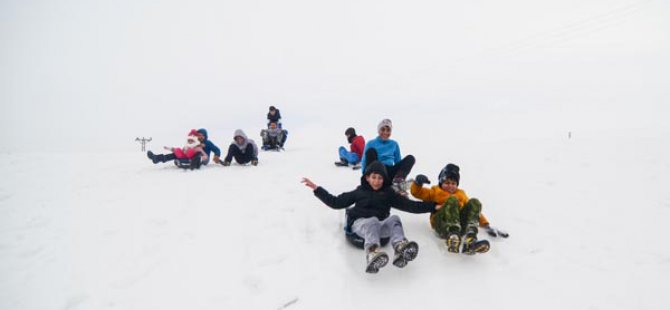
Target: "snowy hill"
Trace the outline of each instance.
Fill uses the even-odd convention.
[[[0,126],[5,148],[0,161],[0,309],[400,309],[404,308],[547,309],[668,309],[664,281],[670,274],[670,251],[666,246],[664,225],[670,214],[670,136],[667,73],[670,69],[670,3],[651,0],[533,1],[342,1],[326,3],[305,0],[236,2],[232,1],[76,1],[4,1],[0,6]],[[351,125],[367,139],[374,138],[377,122],[388,117],[394,121],[393,139],[398,140],[403,154],[413,154],[417,160],[411,175],[426,174],[434,183],[442,166],[451,161],[461,166],[461,187],[472,197],[480,198],[489,221],[512,234],[508,240],[492,240],[491,252],[473,257],[451,254],[429,228],[427,215],[400,213],[408,237],[420,245],[419,257],[403,270],[389,265],[375,275],[364,274],[364,254],[346,243],[342,230],[344,214],[324,206],[299,180],[306,176],[335,194],[355,188],[361,172],[333,166],[337,147],[345,144],[344,130]],[[285,153],[261,153],[258,167],[212,165],[197,171],[183,171],[170,164],[153,165],[133,140],[139,136],[154,137],[148,148],[158,152],[163,145],[180,145],[189,129],[207,127],[211,139],[225,150],[238,127],[258,142],[268,105],[280,107],[289,136]]]

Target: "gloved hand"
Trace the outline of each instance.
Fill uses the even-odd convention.
[[[429,179],[424,175],[422,174],[420,174],[416,176],[414,182],[416,184],[419,186],[423,186],[423,184],[429,184],[431,183]]]
[[[506,232],[499,229],[495,228],[491,226],[486,226],[484,228],[488,235],[494,238],[498,237],[499,236],[503,238],[508,238],[509,236],[510,235]]]

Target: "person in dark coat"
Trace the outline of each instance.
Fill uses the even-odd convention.
[[[367,263],[366,272],[375,273],[388,262],[389,258],[387,254],[379,249],[381,238],[389,238],[394,249],[395,253],[393,261],[394,265],[401,268],[406,266],[408,262],[414,259],[418,253],[418,245],[414,242],[406,239],[400,218],[396,215],[390,215],[390,209],[393,208],[412,213],[428,213],[433,212],[442,207],[431,202],[421,202],[413,201],[397,193],[388,186],[384,184],[384,180],[387,176],[386,168],[381,162],[373,161],[367,168],[365,173],[361,178],[361,185],[354,190],[334,196],[322,187],[316,185],[309,178],[303,178],[302,183],[313,190],[315,196],[328,206],[334,209],[342,209],[354,205],[346,211],[349,225],[354,233],[360,236],[365,240],[364,245]]]

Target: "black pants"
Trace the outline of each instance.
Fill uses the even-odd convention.
[[[230,162],[233,158],[240,164],[245,164],[255,159],[258,159],[254,155],[254,149],[252,143],[248,143],[243,153],[234,143],[229,146],[228,152],[224,160],[225,161]]]
[[[393,179],[397,177],[404,179],[408,176],[415,163],[415,159],[413,155],[407,155],[399,162],[392,166],[385,165],[387,170],[388,178],[384,180],[384,185],[391,185]],[[378,155],[376,149],[370,148],[365,152],[366,160],[366,164],[370,165],[369,164],[378,159]]]

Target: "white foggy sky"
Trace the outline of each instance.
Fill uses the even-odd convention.
[[[506,117],[511,123],[551,130],[623,129],[668,130],[662,115],[668,115],[670,56],[670,5],[664,1],[605,0],[579,1],[406,1],[95,1],[3,1],[0,5],[0,72],[1,136],[10,151],[136,149],[133,138],[144,135],[180,142],[189,128],[205,126],[221,145],[236,127],[256,135],[269,105],[278,106],[293,129],[313,123],[345,127],[347,120],[331,120],[329,110],[351,110],[351,123],[369,121],[373,127],[380,117],[402,118],[405,109],[426,109],[426,119],[405,119],[406,126],[423,125],[430,129],[446,118],[455,120],[456,126],[469,126],[463,119],[484,124],[488,117]]]

